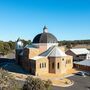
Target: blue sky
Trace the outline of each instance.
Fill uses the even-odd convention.
[[[20,37],[27,40],[33,40],[34,36],[42,32],[43,27],[45,24],[48,28],[48,32],[52,33],[56,36],[58,40],[69,40],[86,39],[90,39],[90,0],[0,0],[0,40],[5,40],[3,41],[11,40],[15,40],[19,37]]]

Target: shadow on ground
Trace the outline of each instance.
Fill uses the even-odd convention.
[[[2,58],[0,58],[0,68],[4,69],[10,72],[18,73],[23,74],[30,74],[26,71],[20,66],[16,63],[15,59]]]

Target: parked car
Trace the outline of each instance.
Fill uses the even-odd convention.
[[[90,72],[84,72],[86,76],[90,76]]]
[[[75,73],[75,75],[84,76],[85,78],[86,74],[86,73],[82,71]]]
[[[75,73],[75,75],[84,76],[90,76],[90,72],[82,71]]]

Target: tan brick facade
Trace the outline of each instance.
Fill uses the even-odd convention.
[[[73,57],[65,54],[65,47],[58,47],[58,41],[56,37],[50,33],[46,32],[46,29],[48,28],[44,27],[44,32],[37,35],[35,37],[33,40],[33,42],[31,46],[30,45],[26,45],[24,48],[23,45],[20,39],[18,40],[17,41],[16,47],[17,45],[16,52],[16,60],[18,63],[19,64],[26,70],[30,72],[31,74],[36,75],[49,74],[47,73],[56,74],[61,74],[66,72],[67,70],[72,69],[73,65]],[[22,51],[19,50],[22,49]]]
[[[50,56],[49,61],[49,73],[60,73],[58,74],[62,73],[66,73],[65,72],[73,67],[72,57],[71,56],[68,56],[64,57],[57,57],[59,58],[53,57],[51,58]]]
[[[73,65],[73,57],[68,55],[67,56],[57,57],[43,57],[39,59],[36,60],[32,59],[34,57],[40,54],[41,53],[40,49],[32,48],[25,48],[23,51],[23,56],[21,56],[17,59],[19,59],[20,66],[21,64],[23,68],[31,73],[31,74],[36,75],[40,75],[49,73],[56,74],[60,74],[64,73],[68,70],[72,69]]]

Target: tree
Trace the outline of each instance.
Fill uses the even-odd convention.
[[[51,82],[50,80],[46,81],[42,80],[38,78],[34,78],[30,76],[28,77],[27,77],[26,81],[23,87],[23,90],[50,90]]]
[[[14,50],[15,48],[15,42],[11,41],[8,41],[10,42],[6,42],[8,43],[11,50]]]
[[[31,40],[27,40],[21,39],[21,40],[23,43],[25,47],[27,44],[31,44]]]
[[[28,77],[26,80],[25,84],[24,85],[23,90],[45,90],[45,88],[44,84],[42,80],[37,78],[36,79],[32,77]]]
[[[20,90],[19,86],[17,82],[14,78],[10,73],[7,73],[9,72],[2,69],[0,69],[0,90]]]
[[[68,49],[72,48],[72,44],[71,43],[67,43],[66,46],[67,50]]]

